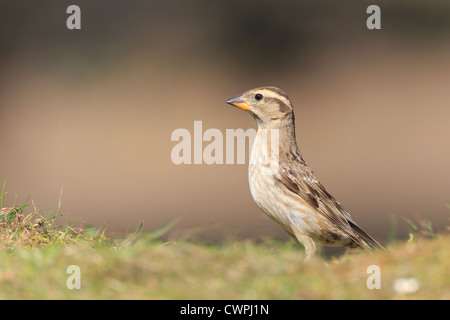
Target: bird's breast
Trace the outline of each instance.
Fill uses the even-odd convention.
[[[253,198],[258,207],[268,216],[283,226],[283,228],[289,232],[294,224],[299,229],[305,230],[312,225],[317,225],[316,216],[314,209],[299,197],[286,188],[280,180],[278,151],[277,146],[273,141],[258,130],[259,134],[255,138],[251,153],[248,173],[250,190]]]
[[[280,206],[279,195],[277,191],[275,176],[277,176],[279,171],[279,164],[278,137],[276,132],[272,130],[262,131],[266,129],[258,129],[257,135],[254,141],[250,157],[249,170],[249,185],[252,196],[255,202],[262,211],[271,218],[284,225],[287,213],[284,207]]]

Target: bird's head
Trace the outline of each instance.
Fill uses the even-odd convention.
[[[266,86],[249,90],[239,96],[230,99],[225,102],[229,104],[246,111],[250,112],[257,122],[259,127],[264,128],[280,128],[288,125],[292,125],[294,121],[294,117],[292,104],[287,95],[279,88],[271,86]]]

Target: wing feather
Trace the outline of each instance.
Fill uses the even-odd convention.
[[[342,206],[325,188],[318,180],[309,168],[302,164],[304,162],[302,158],[301,161],[290,161],[289,168],[280,161],[280,168],[279,172],[281,181],[287,189],[301,197],[305,201],[320,213],[322,214],[335,224],[338,228],[344,232],[362,248],[371,249],[375,247],[381,247],[381,245],[358,226],[352,219],[350,215]],[[291,167],[294,162],[297,168]]]

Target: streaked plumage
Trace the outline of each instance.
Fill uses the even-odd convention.
[[[297,239],[305,248],[307,259],[315,253],[316,245],[351,247],[359,247],[370,250],[377,248],[382,248],[380,244],[358,226],[340,204],[322,185],[308,166],[301,155],[296,142],[293,107],[288,97],[281,89],[269,86],[252,89],[237,97],[228,100],[227,103],[249,112],[255,119],[258,125],[258,132],[252,149],[249,170],[249,182],[252,195],[259,208],[267,215],[282,226],[284,230]],[[278,148],[271,148],[275,145],[271,137],[277,137]]]

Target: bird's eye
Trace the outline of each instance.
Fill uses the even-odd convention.
[[[256,100],[258,101],[262,100],[263,96],[262,94],[256,94],[255,97]]]

